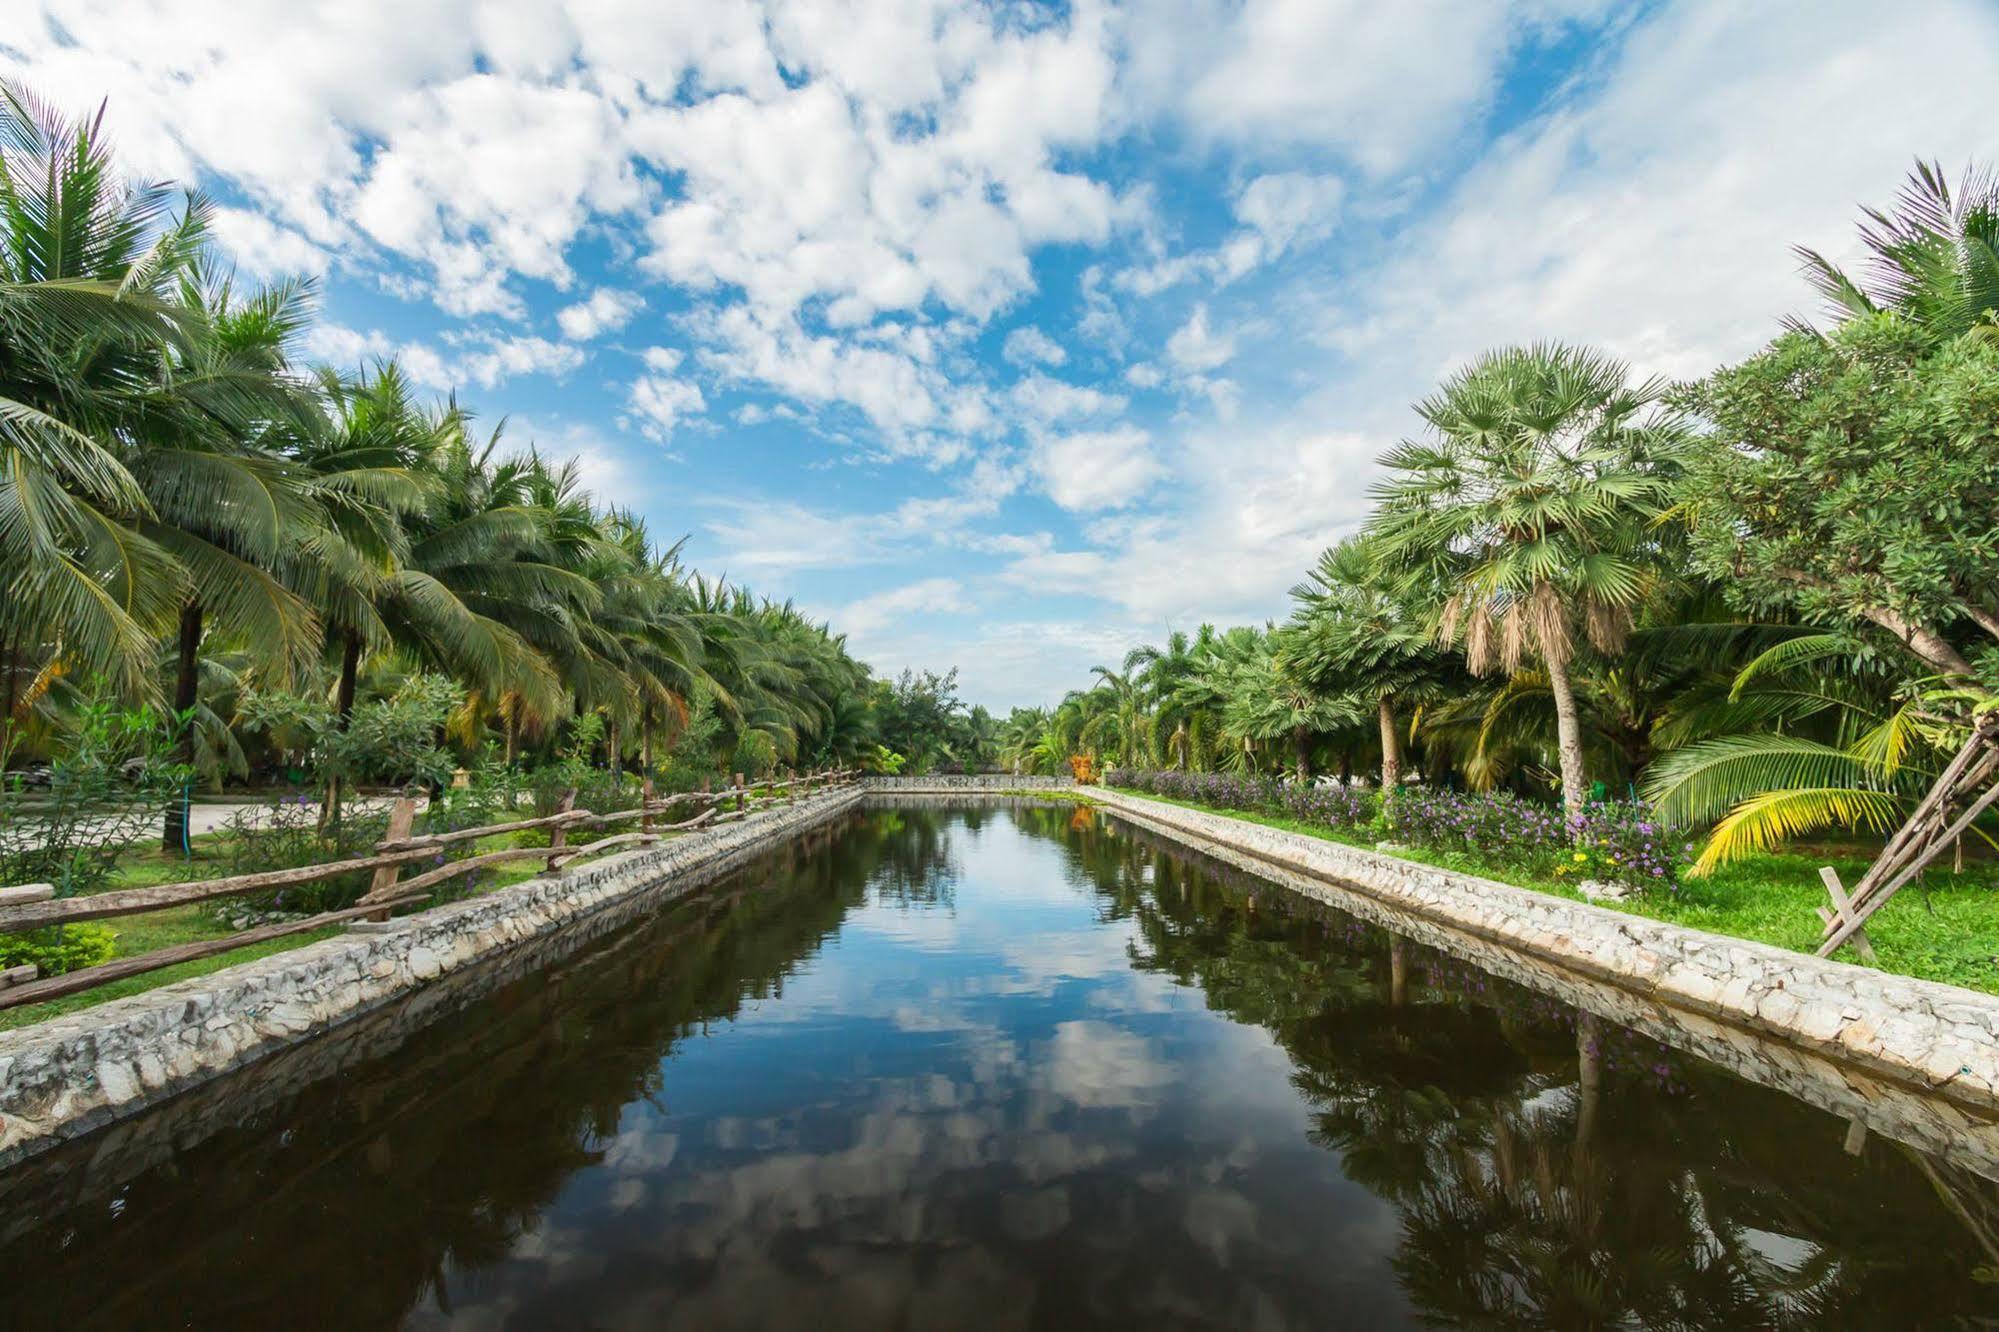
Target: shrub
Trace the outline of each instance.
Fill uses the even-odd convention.
[[[42,976],[51,976],[102,963],[115,955],[116,937],[107,927],[89,923],[53,926],[21,935],[0,935],[0,969],[32,964],[38,966]]]
[[[1396,840],[1431,850],[1482,855],[1514,863],[1546,861],[1571,840],[1560,814],[1540,804],[1503,792],[1474,794],[1423,787],[1405,787],[1396,794],[1391,830]]]
[[[1395,840],[1427,850],[1465,858],[1469,865],[1516,869],[1572,880],[1592,879],[1639,889],[1677,889],[1682,874],[1692,861],[1692,846],[1681,831],[1661,823],[1643,802],[1596,801],[1571,821],[1557,810],[1506,792],[1474,793],[1410,785],[1397,791],[1389,833]],[[1274,777],[1117,768],[1105,773],[1106,785],[1225,809],[1267,812],[1340,830],[1361,830],[1378,824],[1378,802],[1373,795],[1347,787],[1285,783]]]
[[[1347,787],[1286,783],[1272,776],[1113,768],[1104,773],[1106,785],[1233,810],[1265,811],[1337,828],[1352,828],[1373,822],[1376,802],[1364,792]]]
[[[1652,810],[1641,802],[1593,801],[1570,824],[1574,834],[1574,848],[1553,868],[1557,876],[1613,882],[1641,889],[1664,888],[1677,892],[1682,874],[1692,862],[1694,848],[1682,831],[1658,822]]]
[[[224,845],[227,851],[225,875],[250,874],[319,864],[368,854],[386,835],[387,813],[378,809],[360,809],[350,803],[338,825],[321,827],[319,806],[314,795],[299,793],[278,797],[263,805],[247,807],[231,817]],[[339,909],[351,904],[367,891],[372,872],[357,871],[322,881],[296,885],[231,901],[247,903],[257,910],[311,912]]]
[[[50,765],[47,790],[28,792],[13,786],[0,793],[0,884],[47,882],[62,896],[91,893],[102,887],[129,844],[158,831],[166,811],[175,804],[193,771],[173,758],[182,726],[151,708],[121,709],[100,696],[87,700],[79,710],[64,753]]]

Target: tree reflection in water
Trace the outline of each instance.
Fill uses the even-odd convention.
[[[1279,895],[1253,878],[1126,825],[1111,833],[1121,865],[1138,853],[1154,857],[1156,893],[1124,896],[1144,938],[1132,960],[1202,989],[1220,1011],[1269,1029],[1296,1063],[1295,1084],[1315,1109],[1314,1139],[1340,1154],[1344,1173],[1397,1205],[1403,1224],[1395,1268],[1426,1319],[1451,1327],[1910,1327],[1946,1321],[1995,1326],[1999,1192],[1991,1182],[1903,1147],[1874,1143],[1866,1168],[1844,1155],[1830,1117],[1318,905]]]
[[[0,1323],[34,1327],[505,1326],[1382,1326],[1411,1321],[1466,1327],[1911,1327],[1981,1325],[1999,1220],[1990,1183],[1877,1138],[1850,1158],[1835,1119],[1087,810],[1007,807],[874,810],[806,840],[629,931],[486,997],[247,1117],[229,1115],[225,1087],[194,1140],[163,1164],[119,1176],[116,1135],[85,1141],[0,1179],[0,1207],[44,1212],[0,1251]]]

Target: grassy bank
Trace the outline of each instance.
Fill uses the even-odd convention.
[[[1850,885],[1867,869],[1865,855],[1770,854],[1727,864],[1708,878],[1687,881],[1678,891],[1600,905],[1719,934],[1754,940],[1801,952],[1814,952],[1821,934],[1815,908],[1826,904],[1817,869],[1831,863]],[[1867,929],[1879,957],[1873,965],[1885,971],[1999,994],[1999,898],[1984,873],[1962,876],[1933,872],[1931,886],[1907,888],[1869,921]],[[1392,853],[1401,859],[1470,873],[1565,898],[1583,900],[1572,885],[1551,876],[1524,872],[1496,858],[1406,848]],[[1372,850],[1380,834],[1354,833],[1279,816],[1220,808],[1147,793],[1144,798]],[[1861,962],[1850,950],[1840,953],[1841,960]]]

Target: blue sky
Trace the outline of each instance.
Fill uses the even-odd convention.
[[[1154,0],[1056,5],[895,0],[573,0],[570,4],[34,0],[0,34],[0,71],[76,108],[109,97],[111,129],[135,169],[198,184],[221,204],[218,228],[246,274],[309,273],[321,280],[325,317],[308,350],[344,366],[394,354],[433,392],[451,388],[516,442],[579,455],[598,494],[642,513],[697,564],[828,616],[879,669],[959,665],[968,697],[998,707],[1049,700],[1169,628],[1280,617],[1304,568],[1364,513],[1373,457],[1412,427],[1408,404],[1460,361],[1491,345],[1548,337],[1601,343],[1647,374],[1691,375],[1753,348],[1808,302],[1788,247],[1850,253],[1858,205],[1888,203],[1915,156],[1990,160],[1999,103],[1999,7],[1967,2],[1602,4],[1584,0]]]

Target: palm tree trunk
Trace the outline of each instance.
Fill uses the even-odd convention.
[[[182,608],[179,627],[176,682],[173,700],[174,724],[184,727],[181,741],[182,761],[192,768],[197,753],[193,713],[198,701],[199,651],[203,629],[203,611],[199,602],[191,601]],[[164,816],[162,847],[171,852],[185,852],[188,848],[188,795],[184,787],[182,800],[169,808]]]
[[[1587,780],[1574,686],[1569,673],[1569,662],[1561,654],[1545,653],[1544,657],[1557,716],[1558,745],[1565,814],[1572,820],[1580,815],[1588,798]]]
[[[1310,771],[1309,766],[1309,732],[1307,727],[1300,725],[1293,728],[1293,737],[1295,757],[1295,769],[1297,780],[1302,784],[1309,780]]]
[[[336,730],[343,732],[348,728],[354,705],[362,644],[358,635],[349,631],[342,634],[342,652],[340,673],[336,689],[335,704]],[[339,828],[342,814],[343,783],[337,770],[329,778],[321,822],[323,828]]]
[[[1383,694],[1378,701],[1378,712],[1382,753],[1381,774],[1381,793],[1385,809],[1401,781],[1402,755],[1397,722],[1391,697]]]
[[[10,626],[6,633],[4,643],[0,643],[0,672],[4,672],[4,702],[0,702],[0,768],[3,768],[10,753],[13,740],[13,715],[18,694],[17,671],[17,656],[19,637],[16,631]]]

